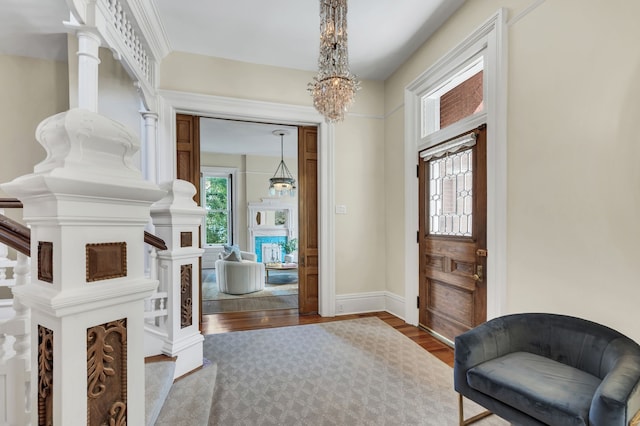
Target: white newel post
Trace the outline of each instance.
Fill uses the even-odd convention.
[[[98,35],[88,30],[80,30],[75,33],[78,39],[79,49],[77,53],[78,59],[78,107],[94,112],[98,112],[98,70],[100,62],[99,55],[100,39]]]
[[[145,423],[144,354],[144,299],[150,296],[157,286],[157,281],[145,278],[143,267],[144,245],[144,228],[148,221],[150,205],[165,195],[158,186],[143,179],[132,158],[141,143],[122,125],[85,109],[74,109],[45,119],[37,128],[36,136],[47,152],[47,159],[34,167],[34,173],[20,177],[1,186],[3,191],[22,200],[24,220],[31,226],[31,281],[14,288],[14,296],[31,311],[31,424],[76,425],[140,425]]]
[[[177,180],[160,185],[162,189],[167,190],[167,195],[151,207],[151,215],[157,236],[165,240],[168,250],[158,252],[159,268],[158,273],[160,281],[171,284],[167,290],[168,294],[167,306],[168,312],[166,328],[167,334],[162,353],[177,357],[175,376],[178,377],[202,365],[203,361],[203,337],[199,330],[200,269],[199,260],[204,250],[199,248],[199,226],[205,213],[193,200],[196,190],[191,183],[181,180]]]

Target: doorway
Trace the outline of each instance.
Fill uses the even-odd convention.
[[[419,256],[420,260],[419,295],[419,324],[451,343],[456,336],[486,321],[487,311],[487,258],[486,242],[487,238],[486,185],[486,125],[420,152],[421,159],[418,170],[419,184]]]
[[[288,127],[297,138],[298,158],[293,165],[298,165],[298,201],[295,205],[299,212],[299,222],[294,225],[297,229],[298,251],[299,261],[297,265],[299,288],[298,310],[301,314],[318,313],[318,225],[317,128],[313,126],[296,126],[274,125],[245,121],[216,119],[176,113],[177,165],[177,177],[191,181],[200,193],[200,166],[212,165],[210,159],[206,159],[209,149],[205,149],[207,126],[202,124],[213,120],[228,124],[233,123],[246,127],[279,128]],[[247,205],[260,194],[268,196],[268,192],[261,190],[268,187],[268,179],[276,166],[261,171],[249,170],[247,163],[257,159],[248,159],[247,153],[237,165],[244,169],[244,179],[244,191],[236,191],[236,205],[238,209],[235,215],[234,232],[230,233],[229,243],[237,243],[246,250],[251,245],[255,251],[253,241],[249,242],[247,232]],[[226,146],[221,155],[226,157],[226,161],[233,161],[233,152],[229,151],[239,141],[226,133]],[[260,143],[275,145],[280,149],[280,145],[264,136]],[[229,166],[229,164],[216,163],[215,166]],[[269,136],[274,130],[269,130]]]

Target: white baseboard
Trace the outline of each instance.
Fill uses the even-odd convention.
[[[162,350],[165,340],[167,336],[166,332],[161,332],[154,328],[145,326],[144,341],[144,356],[148,357],[162,354]]]
[[[177,357],[174,375],[174,379],[178,378],[191,371],[202,366],[203,362],[203,345],[204,337],[197,331],[174,340],[166,339],[162,350],[165,355],[172,357]]]
[[[405,320],[405,298],[389,292],[385,292],[386,306],[386,311],[392,314],[401,319]]]
[[[337,316],[370,312],[386,311],[404,320],[405,302],[404,298],[386,291],[379,292],[356,293],[350,294],[336,295],[336,304],[335,311]]]

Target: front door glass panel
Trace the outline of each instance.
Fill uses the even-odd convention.
[[[473,209],[473,149],[470,148],[429,161],[429,207],[428,228],[431,235],[472,237]]]

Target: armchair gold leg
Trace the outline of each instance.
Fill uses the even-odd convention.
[[[464,420],[463,405],[463,396],[460,394],[458,394],[459,404],[459,426],[464,426],[469,425],[478,421],[488,416],[494,414],[487,410],[476,415],[468,419]]]

